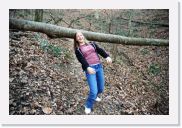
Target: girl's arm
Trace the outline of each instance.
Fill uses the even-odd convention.
[[[99,54],[104,58],[105,58],[109,57],[109,53],[108,55],[105,50],[101,48],[94,42],[93,42],[96,48],[96,50],[98,53]]]
[[[108,56],[110,55],[106,53],[105,50],[104,50],[98,46],[95,42],[93,42],[96,48],[96,50],[98,53],[99,54],[106,59],[107,63],[111,64],[112,63],[112,59]]]

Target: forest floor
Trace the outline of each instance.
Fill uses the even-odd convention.
[[[9,46],[9,115],[35,115],[41,115],[45,114],[58,115],[84,115],[84,104],[87,98],[88,92],[89,90],[85,76],[80,64],[75,57],[73,47],[73,40],[65,38],[59,39],[51,39],[44,34],[32,32],[22,32],[20,31],[16,32],[10,31]],[[91,114],[96,115],[146,115],[144,114],[153,115],[164,115],[169,114],[169,51],[168,47],[142,46],[125,46],[117,44],[117,48],[118,50],[116,60],[109,66],[102,57],[102,61],[104,67],[105,79],[106,81],[104,93],[101,95],[102,101],[95,103],[93,111]],[[112,50],[113,44],[103,43],[97,43],[102,47],[113,57]]]

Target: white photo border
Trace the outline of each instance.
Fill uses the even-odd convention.
[[[3,124],[51,124],[74,125],[179,125],[179,88],[179,54],[179,44],[178,25],[178,1],[176,0],[171,1],[161,0],[149,0],[151,1],[143,0],[138,0],[135,3],[134,0],[71,0],[43,0],[45,1],[37,0],[8,0],[3,4],[1,4],[0,14],[1,18],[1,38],[0,40],[2,49],[0,51],[1,60],[0,69],[1,73],[0,74],[1,87],[0,92],[1,109],[0,110],[0,122]],[[9,9],[169,9],[169,115],[9,115],[9,42]]]

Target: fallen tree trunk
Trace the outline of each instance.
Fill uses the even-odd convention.
[[[134,38],[116,35],[99,33],[82,30],[72,29],[49,24],[37,22],[25,20],[15,19],[13,18],[9,20],[9,28],[12,29],[18,29],[22,30],[29,31],[41,32],[46,34],[51,37],[56,38],[60,38],[64,37],[69,38],[74,38],[74,36],[77,31],[81,31],[88,40],[103,42],[114,43],[118,44],[131,45],[146,45],[163,46],[167,46],[169,45],[169,41],[168,40],[160,39],[141,38]]]

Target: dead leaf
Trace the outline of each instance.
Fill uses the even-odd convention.
[[[52,108],[48,107],[45,107],[42,109],[45,114],[50,114],[52,112]]]

